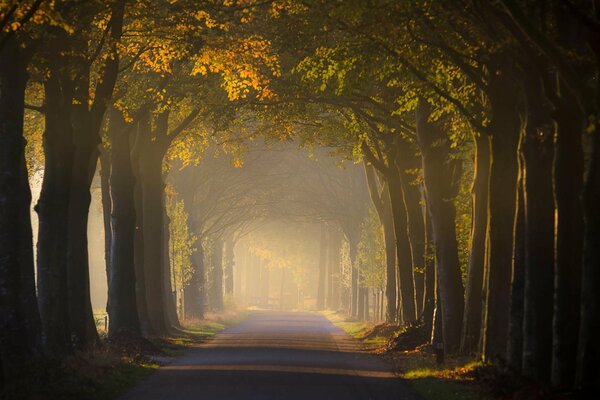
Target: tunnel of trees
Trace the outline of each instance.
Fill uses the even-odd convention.
[[[552,386],[596,391],[600,386],[600,71],[600,3],[596,0],[440,0],[436,1],[220,0],[0,0],[0,377],[7,382],[33,359],[61,357],[97,346],[100,340],[91,296],[89,243],[97,237],[88,228],[91,213],[101,214],[107,294],[108,338],[125,331],[146,337],[162,337],[177,331],[184,320],[201,319],[206,310],[221,310],[233,302],[250,306],[341,310],[356,318],[426,328],[434,344],[448,353],[473,355]]]

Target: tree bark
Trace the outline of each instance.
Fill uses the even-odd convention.
[[[416,114],[417,128],[417,138],[422,154],[424,184],[427,195],[426,199],[432,223],[434,241],[436,250],[437,279],[442,313],[442,320],[445,352],[450,353],[457,351],[460,346],[461,333],[464,305],[464,293],[458,256],[458,249],[455,224],[456,212],[453,199],[457,196],[462,168],[459,161],[450,159],[449,153],[450,147],[449,139],[440,126],[441,122],[434,123],[430,122],[431,106],[421,99],[418,106]]]
[[[552,384],[559,387],[573,387],[577,365],[577,348],[580,319],[580,303],[572,300],[581,297],[581,276],[583,245],[583,206],[579,194],[583,189],[584,160],[581,136],[583,129],[583,119],[574,97],[565,94],[561,99],[561,103],[554,112],[556,124],[556,138],[554,152],[554,198],[557,211],[556,224],[556,251],[553,336]],[[563,93],[569,93],[563,86]]]
[[[396,283],[397,279],[396,272],[396,247],[388,184],[386,184],[380,194],[375,173],[372,167],[364,164],[369,192],[383,229],[386,261],[386,293],[387,305],[386,322],[391,323],[396,322],[397,314],[396,306],[397,298]]]
[[[401,181],[403,198],[406,208],[407,218],[408,234],[412,256],[412,264],[415,286],[416,314],[419,319],[423,311],[424,292],[425,242],[425,232],[423,211],[421,205],[421,192],[418,184],[414,184],[415,176],[410,172],[420,167],[418,158],[415,155],[415,150],[410,148],[409,144],[399,140],[400,143],[398,147],[399,153],[396,158],[396,162]]]
[[[186,319],[204,319],[204,301],[205,297],[204,290],[205,285],[204,272],[204,252],[201,238],[197,238],[196,242],[196,248],[191,257],[192,265],[192,275],[188,284],[184,289],[185,315]]]
[[[122,330],[127,330],[137,334],[141,333],[138,311],[136,289],[135,258],[135,239],[136,217],[134,195],[134,187],[135,183],[130,156],[130,136],[124,121],[118,111],[114,110],[111,114],[109,132],[111,143],[110,164],[110,194],[112,202],[111,221],[111,230],[110,265],[108,302],[109,326],[109,336],[113,336]]]
[[[70,121],[71,104],[73,91],[69,81],[60,75],[59,67],[54,64],[45,85],[45,121],[44,144],[45,161],[43,181],[39,199],[35,209],[38,214],[39,223],[37,253],[37,282],[39,307],[42,324],[44,344],[48,351],[58,355],[66,353],[70,349],[69,326],[69,313],[67,279],[68,218],[72,168],[74,146],[72,140],[73,133]],[[57,60],[55,64],[61,63]]]
[[[327,252],[327,242],[326,227],[324,223],[320,223],[319,257],[317,293],[316,304],[317,310],[323,310],[325,307],[326,285]]]
[[[593,393],[597,392],[600,382],[600,370],[597,364],[600,357],[600,343],[598,339],[600,335],[600,252],[600,210],[598,206],[600,202],[600,130],[596,127],[595,131],[591,133],[589,161],[583,191],[583,209],[585,226],[583,240],[584,246],[582,270],[581,321],[580,326],[577,371],[576,381],[577,385]]]
[[[515,221],[515,241],[513,261],[513,269],[511,283],[510,313],[508,343],[507,346],[507,361],[509,366],[515,371],[520,373],[522,369],[523,351],[523,323],[524,301],[525,259],[525,210],[523,186],[523,177],[520,175],[518,185],[517,210]]]
[[[552,349],[552,331],[554,284],[554,213],[552,178],[553,146],[552,124],[549,115],[544,106],[541,81],[535,79],[535,74],[530,74],[525,85],[527,98],[527,122],[521,147],[524,164],[523,182],[525,215],[525,264],[522,368],[524,373],[542,382],[549,382],[551,375]]]
[[[490,166],[490,139],[488,135],[474,135],[475,151],[475,166],[472,189],[472,222],[465,305],[461,346],[461,352],[471,354],[478,352],[480,343],[483,301],[483,282],[485,266],[485,250],[487,226],[487,214]]]
[[[232,235],[225,240],[224,249],[224,255],[225,259],[224,266],[224,274],[225,280],[224,288],[226,296],[232,296],[234,288],[234,273],[235,259],[234,248],[235,244]]]
[[[423,321],[426,332],[431,332],[433,328],[434,315],[436,303],[436,265],[435,246],[433,240],[433,235],[430,216],[426,207],[425,212],[425,233],[426,237],[425,241],[426,245],[425,250],[425,281],[424,285],[425,289],[424,298],[424,310]]]
[[[211,256],[212,277],[212,281],[210,303],[211,308],[216,311],[222,311],[224,307],[223,300],[223,241],[219,238],[214,238],[213,240]]]
[[[510,295],[510,288],[514,234],[513,224],[516,207],[516,187],[518,167],[517,150],[520,128],[520,120],[514,95],[518,90],[513,72],[512,57],[499,53],[490,67],[490,80],[488,94],[492,109],[492,118],[489,128],[491,135],[491,159],[488,220],[488,229],[487,258],[489,262],[486,277],[486,297],[483,340],[484,360],[499,360],[505,357],[507,344],[509,312],[506,302]]]
[[[408,220],[406,208],[402,191],[402,186],[399,174],[395,171],[385,176],[389,186],[390,199],[394,224],[394,230],[396,242],[396,253],[398,265],[398,282],[399,292],[398,297],[401,303],[398,320],[406,324],[414,323],[417,319],[413,269],[413,258],[408,235]]]
[[[13,36],[0,50],[0,252],[0,335],[0,382],[13,379],[13,371],[19,371],[16,367],[25,362],[40,350],[40,323],[35,292],[33,250],[30,214],[31,195],[25,159],[25,142],[23,135],[24,101],[27,78],[26,66],[20,54],[18,44]]]

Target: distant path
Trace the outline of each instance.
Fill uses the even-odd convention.
[[[323,316],[310,312],[254,312],[243,323],[223,331],[208,342],[192,349],[169,365],[163,367],[145,381],[124,395],[119,400],[291,400],[404,399],[408,400],[419,399],[404,383],[394,375],[389,365],[379,358],[361,351],[356,341],[334,326]]]

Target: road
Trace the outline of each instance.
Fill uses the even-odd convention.
[[[396,399],[411,400],[419,399],[402,380],[396,377],[387,363],[376,356],[360,351],[359,343],[319,314],[302,312],[269,312],[254,312],[244,322],[221,332],[208,342],[193,348],[170,364],[161,368],[154,374],[120,398],[120,400],[280,400]]]

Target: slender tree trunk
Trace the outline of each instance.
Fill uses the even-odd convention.
[[[478,351],[480,342],[483,299],[483,281],[485,266],[485,250],[487,226],[487,213],[489,182],[490,160],[490,139],[488,135],[474,135],[475,151],[475,167],[472,190],[472,221],[465,307],[461,348],[462,353],[472,354]]]
[[[223,311],[223,241],[218,238],[213,239],[212,253],[212,276],[211,299],[211,308],[216,311]]]
[[[235,262],[234,245],[233,237],[229,236],[226,240],[224,246],[224,255],[225,259],[224,266],[225,283],[224,287],[226,296],[232,296],[234,287],[234,270]]]
[[[389,187],[386,183],[381,193],[378,187],[374,169],[365,164],[365,169],[368,187],[371,198],[376,210],[381,224],[383,228],[386,263],[386,291],[387,307],[386,322],[391,323],[396,322],[397,314],[396,306],[397,298],[396,283],[397,279],[396,272],[396,246],[394,230],[394,225],[390,201]]]
[[[556,138],[554,152],[554,195],[556,210],[556,252],[553,337],[552,382],[554,386],[572,387],[575,381],[577,358],[577,350],[580,316],[580,303],[572,300],[581,297],[581,271],[583,248],[583,208],[580,196],[578,194],[582,192],[583,182],[584,161],[581,137],[583,130],[583,118],[574,98],[565,95],[562,99],[562,105],[555,110],[556,130]],[[568,93],[565,87],[564,92]]]
[[[349,254],[351,266],[351,285],[350,302],[351,300],[350,309],[350,315],[354,317],[358,317],[358,269],[357,244],[355,240],[350,239],[348,240],[349,246]]]
[[[110,154],[111,169],[110,176],[110,192],[112,209],[110,225],[111,229],[110,264],[108,303],[108,312],[110,320],[109,329],[109,336],[113,336],[122,330],[127,330],[137,334],[141,333],[138,311],[136,288],[135,253],[135,240],[136,218],[134,195],[134,188],[135,182],[130,157],[130,137],[124,122],[118,111],[114,110],[111,114],[109,132],[112,146]]]
[[[201,238],[197,238],[196,242],[196,248],[191,257],[192,265],[192,275],[189,282],[184,289],[184,301],[186,305],[185,312],[185,319],[204,319],[204,300],[205,296],[204,291],[205,284],[204,271],[204,252]]]
[[[441,306],[444,342],[445,352],[450,353],[457,351],[460,345],[464,305],[464,293],[458,256],[458,247],[456,235],[456,212],[453,199],[457,196],[462,168],[459,161],[451,160],[449,155],[450,145],[448,137],[437,124],[429,122],[431,107],[422,99],[417,108],[417,136],[422,155],[424,183],[428,208],[431,218],[433,235],[436,251],[437,280]]]
[[[18,371],[18,366],[40,350],[40,323],[35,294],[33,251],[30,214],[31,194],[29,186],[25,158],[25,142],[23,135],[24,101],[27,78],[26,73],[26,66],[22,59],[17,42],[13,37],[6,42],[0,52],[0,255],[0,333],[0,383],[14,378],[13,371]]]
[[[579,338],[577,373],[576,382],[578,386],[588,389],[592,393],[596,393],[600,384],[600,370],[597,365],[600,358],[600,343],[598,339],[600,335],[600,264],[600,212],[598,205],[600,201],[600,131],[597,127],[591,134],[589,162],[583,190],[583,209],[585,226],[583,240],[584,238],[583,267],[582,273],[581,320]]]
[[[164,301],[164,305],[165,319],[168,324],[168,329],[174,328],[178,329],[181,328],[177,312],[177,296],[172,285],[171,272],[171,264],[169,248],[170,234],[169,226],[170,224],[170,219],[167,214],[166,200],[164,194],[164,186],[161,194],[163,225],[163,235],[162,240],[163,248],[162,257],[163,255],[162,269]]]
[[[317,295],[316,304],[317,310],[323,310],[325,307],[326,285],[326,277],[327,255],[327,242],[326,227],[323,223],[320,226],[319,259],[319,269],[318,276]]]
[[[515,371],[520,372],[522,368],[523,352],[523,323],[524,301],[525,259],[525,210],[523,186],[523,178],[521,173],[518,186],[517,211],[515,221],[515,240],[511,286],[510,314],[508,344],[507,347],[507,357],[508,365]]]
[[[411,248],[413,271],[415,286],[416,314],[419,319],[423,311],[424,292],[425,240],[425,234],[423,210],[421,206],[421,193],[419,185],[414,182],[416,178],[412,171],[420,167],[418,158],[415,155],[415,149],[410,148],[409,144],[399,140],[399,154],[396,159],[402,186],[402,192],[407,214],[408,235]]]
[[[58,68],[54,67],[45,83],[45,101],[46,113],[44,139],[45,164],[43,181],[39,199],[35,208],[39,218],[37,266],[38,296],[44,343],[47,349],[53,354],[65,354],[69,348],[69,313],[67,283],[67,271],[68,219],[69,205],[68,203],[72,170],[73,154],[74,149],[72,139],[73,134],[70,119],[72,89],[68,80],[60,78]]]
[[[514,241],[514,226],[509,222],[514,221],[516,208],[516,187],[518,167],[517,150],[520,128],[520,120],[514,94],[518,91],[511,63],[513,58],[502,53],[496,56],[499,61],[490,68],[491,81],[489,85],[488,95],[491,103],[493,117],[489,127],[491,134],[491,153],[490,186],[489,193],[487,258],[489,262],[486,277],[486,288],[487,287],[484,324],[483,351],[485,360],[496,360],[505,358],[507,344],[509,317],[509,308],[505,304],[510,295],[510,285],[512,270],[512,260]]]
[[[408,235],[408,224],[406,207],[403,196],[401,182],[399,174],[395,171],[385,177],[389,186],[390,199],[394,224],[394,229],[396,241],[396,252],[398,264],[399,298],[401,301],[401,318],[398,319],[405,324],[413,323],[417,320],[413,268],[413,258]]]
[[[433,329],[433,324],[436,299],[436,279],[435,246],[433,240],[433,235],[430,216],[426,207],[424,214],[425,214],[425,245],[425,279],[424,308],[423,319],[425,330],[430,333]]]
[[[523,335],[523,372],[542,382],[550,382],[552,355],[552,332],[554,281],[554,221],[555,213],[553,199],[552,164],[553,160],[553,141],[552,124],[548,113],[544,108],[541,82],[535,78],[535,74],[530,74],[526,84],[527,92],[527,123],[521,148],[524,165],[523,183],[525,214],[525,269]]]
[[[329,238],[330,236],[329,247],[329,252],[331,269],[332,285],[331,295],[332,301],[330,304],[330,308],[337,311],[340,307],[341,277],[340,252],[341,240],[338,230],[334,227],[330,227]]]

